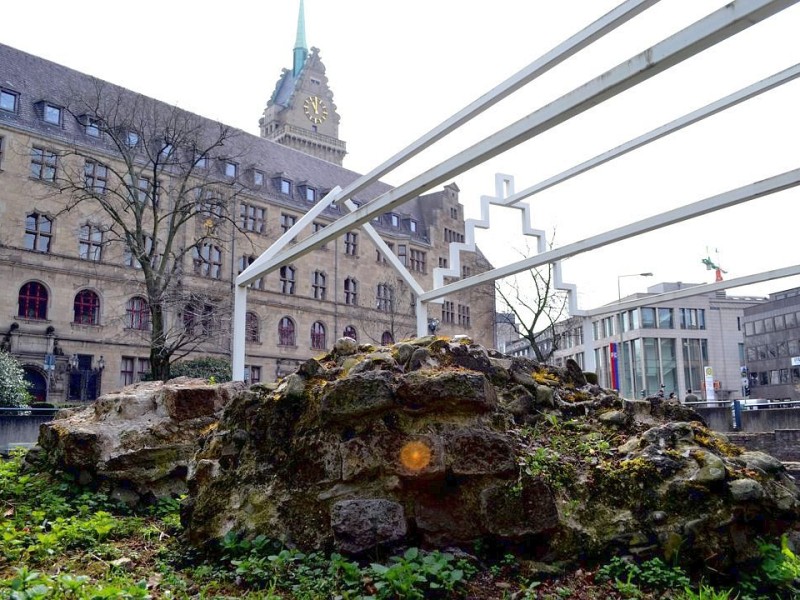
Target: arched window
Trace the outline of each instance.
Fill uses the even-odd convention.
[[[73,322],[78,324],[91,325],[99,325],[99,320],[100,302],[97,294],[90,290],[82,290],[76,294],[74,301],[74,317]]]
[[[292,319],[285,316],[280,320],[278,330],[279,336],[278,345],[285,346],[296,346],[295,329],[295,325]]]
[[[351,325],[347,325],[349,326],[346,326],[343,333],[344,337],[348,337],[353,339],[357,341],[357,334],[356,329]]]
[[[28,282],[22,286],[18,295],[18,316],[29,319],[47,319],[48,292],[44,285],[38,282]]]
[[[246,342],[260,342],[260,325],[258,315],[252,312],[246,312],[245,336]]]
[[[389,345],[394,344],[394,340],[393,336],[390,331],[385,331],[382,335],[381,340],[381,344],[384,345]]]
[[[312,324],[311,331],[311,348],[321,350],[326,348],[326,330],[324,324],[318,321]]]
[[[148,330],[150,327],[150,314],[148,302],[144,297],[136,296],[129,299],[126,304],[126,327],[130,329],[141,330]]]

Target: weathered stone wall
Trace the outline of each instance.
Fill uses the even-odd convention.
[[[235,398],[202,443],[189,475],[189,495],[182,514],[189,542],[202,546],[234,531],[249,535],[263,534],[306,549],[334,549],[351,554],[371,553],[379,548],[408,545],[472,548],[479,541],[549,560],[601,557],[616,552],[661,556],[720,569],[755,556],[757,536],[783,531],[798,518],[798,493],[779,461],[761,452],[744,452],[705,427],[700,416],[675,401],[628,401],[587,382],[574,361],[565,369],[547,368],[525,359],[508,359],[461,338],[451,340],[429,337],[390,347],[357,346],[352,340],[340,340],[331,354],[305,363],[276,389],[255,388]]]

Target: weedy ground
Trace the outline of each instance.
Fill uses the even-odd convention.
[[[134,513],[100,493],[85,491],[67,478],[23,471],[23,453],[16,453],[0,464],[0,599],[23,600],[47,599],[100,600],[164,598],[175,599],[339,599],[343,600],[457,598],[492,599],[585,599],[664,598],[708,600],[779,598],[794,598],[800,575],[800,560],[783,544],[762,543],[763,565],[734,591],[692,582],[680,569],[656,559],[638,564],[614,558],[605,565],[579,569],[548,579],[532,576],[525,563],[510,554],[492,555],[477,548],[473,555],[422,551],[412,547],[400,555],[357,562],[337,554],[303,553],[262,536],[249,540],[232,533],[223,540],[215,554],[202,556],[180,542],[179,499],[164,500],[142,512]]]

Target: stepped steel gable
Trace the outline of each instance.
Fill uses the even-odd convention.
[[[237,279],[233,367],[234,375],[243,371],[244,308],[246,304],[246,280],[272,271],[354,228],[368,223],[370,219],[528,140],[649,79],[794,4],[798,0],[735,0],[568,93],[359,208],[289,249],[272,253],[269,259],[251,267]],[[444,276],[453,275],[453,269],[434,271],[434,288],[417,296],[417,328],[420,335],[427,333],[427,305],[450,294],[547,264],[554,265],[557,287],[568,290],[572,314],[578,314],[573,286],[561,282],[560,260],[679,222],[796,186],[800,183],[800,168],[639,221],[554,250],[544,251],[542,232],[533,229],[530,219],[530,209],[522,200],[588,170],[797,77],[797,66],[658,128],[517,194],[513,194],[513,179],[498,175],[496,196],[481,198],[481,218],[468,224],[466,242],[450,247],[451,261],[462,250],[474,245],[474,228],[489,226],[489,209],[491,205],[515,207],[523,212],[523,233],[537,237],[538,255],[445,285]],[[658,0],[644,1],[628,0],[475,101],[340,192],[332,201],[346,201],[362,189],[539,76],[655,4]]]

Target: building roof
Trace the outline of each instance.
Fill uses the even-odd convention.
[[[5,45],[0,44],[0,88],[19,93],[19,111],[14,114],[0,110],[0,124],[25,131],[49,139],[56,139],[68,145],[88,147],[100,145],[97,140],[86,135],[84,126],[75,118],[67,116],[61,126],[47,124],[37,115],[37,104],[46,102],[67,108],[76,97],[88,97],[97,93],[101,86],[105,93],[146,99],[166,109],[173,110],[171,105]],[[282,176],[296,183],[304,182],[323,192],[338,185],[343,187],[356,180],[361,174],[250,133],[234,129],[236,134],[224,151],[230,156],[235,156],[243,169],[254,168],[261,170],[269,177]],[[356,200],[366,202],[392,189],[388,184],[376,182],[360,193]],[[395,211],[416,219],[420,218],[417,198]],[[201,119],[212,129],[220,125],[215,121],[181,110],[185,114]],[[282,81],[291,83],[293,79],[290,71],[285,71]]]

